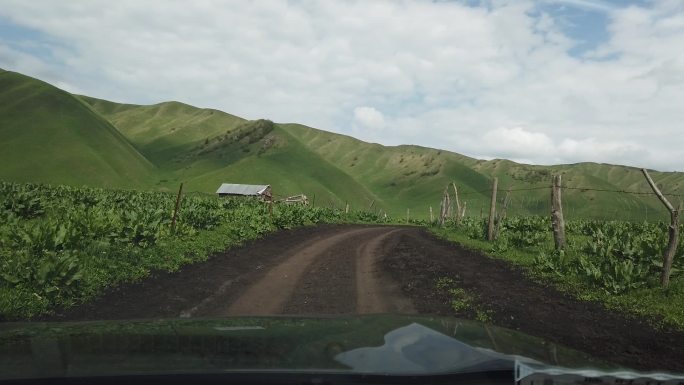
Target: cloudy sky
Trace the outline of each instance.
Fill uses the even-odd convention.
[[[45,80],[69,91],[121,102],[145,104],[176,100],[202,107],[215,108],[247,118],[266,118],[279,122],[296,122],[389,145],[416,144],[444,149],[480,158],[504,158],[539,164],[597,161],[684,172],[684,0],[627,2],[587,0],[510,1],[329,1],[323,0],[259,1],[47,0],[0,0],[0,68],[17,71]]]

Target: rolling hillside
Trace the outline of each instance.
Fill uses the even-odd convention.
[[[85,96],[78,97],[108,119],[114,125],[151,161],[161,168],[170,168],[168,163],[177,153],[186,151],[202,142],[207,138],[218,135],[234,128],[246,120],[220,111],[209,109],[201,109],[178,102],[166,102],[148,106],[115,103]]]
[[[133,187],[146,184],[154,171],[154,166],[143,157],[111,123],[82,103],[79,99],[68,93],[43,82],[17,73],[0,70],[0,178],[14,181],[33,181],[70,184],[85,184],[110,187]]]
[[[227,181],[238,183],[272,184],[276,195],[280,197],[303,193],[312,198],[316,196],[319,204],[339,204],[344,200],[355,202],[371,202],[377,198],[371,191],[335,166],[324,160],[281,126],[265,120],[252,122],[217,110],[196,108],[177,102],[167,102],[149,106],[126,105],[80,96],[82,100],[114,124],[133,144],[144,155],[158,166],[156,187],[173,189],[181,182],[185,182],[188,190],[213,193],[220,184]]]
[[[390,147],[363,142],[353,138],[296,124],[277,124],[266,120],[248,121],[218,110],[198,108],[177,102],[168,102],[147,106],[115,103],[85,96],[73,96],[47,84],[15,73],[1,72],[0,77],[0,119],[2,134],[0,179],[173,190],[183,181],[188,190],[212,193],[223,182],[272,184],[277,197],[305,193],[319,205],[343,205],[348,201],[353,208],[370,207],[403,217],[409,208],[413,217],[427,218],[430,205],[437,213],[442,189],[454,180],[468,206],[468,214],[477,216],[488,208],[488,190],[493,176],[499,177],[500,190],[513,189],[509,214],[546,214],[548,210],[550,175],[563,172],[566,186],[589,189],[564,190],[565,212],[571,217],[616,217],[634,220],[664,218],[665,214],[656,198],[642,195],[610,193],[596,190],[650,191],[638,169],[621,166],[589,163],[553,166],[524,165],[505,160],[482,161],[447,151],[407,145]],[[684,173],[652,173],[668,193],[684,193]]]

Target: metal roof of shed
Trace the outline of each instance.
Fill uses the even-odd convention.
[[[248,195],[261,195],[270,185],[253,185],[237,184],[233,184],[223,183],[216,192],[218,194]]]

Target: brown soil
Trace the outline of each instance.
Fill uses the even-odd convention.
[[[684,332],[672,330],[656,330],[643,319],[614,312],[595,302],[579,301],[551,287],[533,282],[518,268],[505,261],[491,258],[438,238],[425,230],[415,228],[405,230],[392,239],[392,253],[383,258],[383,268],[402,285],[403,292],[409,297],[414,299],[419,313],[455,314],[449,305],[449,298],[435,290],[435,281],[441,277],[449,277],[459,281],[458,286],[475,295],[482,306],[492,311],[492,324],[513,329],[582,351],[610,362],[641,370],[666,370],[684,372]],[[466,312],[457,316],[467,318],[474,316]]]
[[[491,311],[492,324],[511,328],[586,352],[600,358],[637,369],[684,371],[684,333],[671,330],[656,330],[643,320],[615,313],[596,303],[578,301],[551,288],[531,281],[507,262],[490,258],[439,239],[421,228],[390,226],[353,226],[327,225],[280,232],[214,256],[205,262],[188,266],[175,273],[156,273],[144,281],[113,289],[92,303],[74,308],[50,318],[56,320],[124,319],[174,317],[208,317],[242,315],[300,314],[313,315],[381,313],[413,313],[449,315],[472,319],[473,311],[455,313],[449,304],[451,300],[447,293],[435,289],[435,282],[442,277],[452,277],[463,288],[475,296],[482,307]]]

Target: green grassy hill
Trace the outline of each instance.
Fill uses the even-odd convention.
[[[187,190],[211,193],[223,182],[271,184],[277,197],[305,193],[319,205],[343,206],[346,201],[354,208],[374,208],[402,218],[410,208],[412,217],[427,218],[430,206],[438,213],[442,191],[452,181],[456,183],[470,215],[477,216],[488,209],[491,179],[498,176],[501,201],[507,188],[512,188],[510,214],[547,214],[549,210],[549,186],[552,173],[564,173],[564,185],[590,189],[563,190],[566,216],[633,219],[666,219],[665,211],[654,196],[609,193],[595,190],[624,190],[646,192],[650,190],[639,170],[631,167],[591,163],[551,166],[524,165],[505,160],[482,161],[447,151],[407,145],[391,147],[368,143],[350,137],[296,124],[276,124],[266,120],[249,121],[217,110],[198,108],[177,102],[167,102],[148,106],[116,103],[84,96],[75,97],[45,83],[15,73],[1,72],[0,77],[0,120],[2,133],[0,179],[174,190],[183,181]],[[667,193],[684,194],[684,173],[666,173],[653,172],[652,176]]]
[[[178,153],[186,151],[204,141],[209,137],[213,137],[231,130],[246,120],[214,109],[202,109],[177,102],[167,102],[146,106],[127,104],[120,104],[84,96],[78,97],[92,107],[119,129],[147,158],[161,168],[167,169],[172,168],[169,163]]]
[[[272,184],[274,194],[279,198],[302,193],[306,194],[312,201],[315,197],[317,205],[330,205],[343,206],[345,201],[357,207],[370,205],[374,200],[379,201],[378,197],[368,188],[332,163],[328,162],[302,143],[279,125],[273,125],[272,131],[262,137],[253,139],[240,147],[233,144],[229,152],[242,154],[242,156],[213,171],[188,180],[188,187],[202,191],[213,191],[223,181],[238,181],[242,183],[265,183]],[[207,163],[206,155],[191,166],[195,168],[197,163]]]
[[[46,83],[17,73],[0,70],[0,150],[0,178],[13,181],[36,181],[52,183],[81,184],[110,187],[133,187],[147,184],[154,171],[154,166],[141,155],[113,125],[74,96]]]
[[[430,205],[437,212],[443,188],[455,180],[462,192],[478,191],[488,188],[490,182],[488,177],[471,169],[464,164],[469,158],[454,153],[415,146],[406,146],[388,147],[377,144],[369,144],[347,136],[327,132],[296,124],[287,124],[282,127],[322,158],[338,167],[377,195],[379,204],[383,205],[394,215],[404,215],[407,208],[413,211],[417,217],[427,217]],[[479,203],[485,198],[481,193],[471,197]]]
[[[473,167],[482,173],[498,177],[503,188],[509,186],[525,188],[525,184],[532,187],[549,185],[550,175],[559,173],[563,174],[563,185],[572,189],[564,190],[563,195],[564,208],[566,215],[590,218],[619,218],[633,220],[655,219],[668,220],[669,216],[660,202],[649,187],[640,169],[626,166],[592,163],[584,163],[565,165],[545,166],[522,165],[506,160],[494,160],[485,162],[481,161]],[[684,194],[684,173],[648,171],[664,192],[679,195]],[[519,197],[518,206],[529,206],[541,202],[540,213],[546,213],[549,209],[548,189],[540,190],[522,191],[513,195]],[[625,191],[635,192],[644,194],[624,194],[596,190]],[[670,199],[675,205],[683,198],[670,194]],[[529,207],[530,211],[535,211],[533,207]]]

